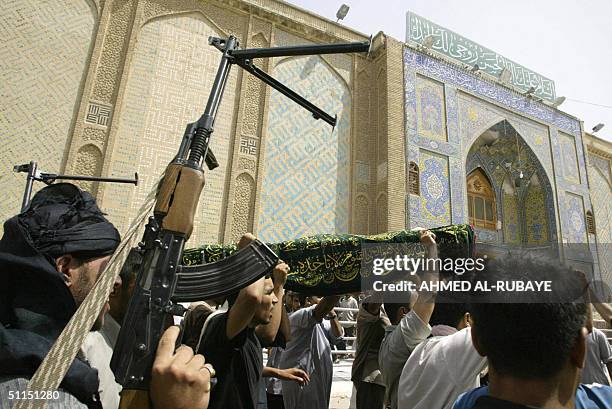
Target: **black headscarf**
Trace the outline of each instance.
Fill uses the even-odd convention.
[[[55,266],[55,258],[68,254],[83,259],[106,256],[113,253],[120,241],[119,233],[99,209],[91,195],[70,184],[60,183],[43,188],[33,198],[26,211],[7,220],[4,225],[4,234],[0,243],[0,375],[30,378],[33,374],[77,308],[75,300]],[[97,371],[81,360],[75,359],[61,385],[81,401],[90,405],[98,390]]]
[[[105,256],[113,253],[120,241],[120,237],[118,231],[104,216],[96,204],[95,200],[89,193],[82,191],[72,184],[63,183],[55,185],[48,186],[35,195],[26,211],[18,216],[19,223],[29,235],[36,249],[53,259],[68,254],[84,259]]]

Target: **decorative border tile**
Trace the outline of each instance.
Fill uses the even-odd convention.
[[[405,46],[404,51],[404,62],[406,66],[416,70],[422,70],[436,79],[493,100],[519,113],[525,114],[554,125],[561,129],[574,135],[580,135],[581,131],[579,121],[571,118],[560,112],[541,103],[536,102],[507,88],[482,79],[473,74],[465,72],[449,63],[423,54]]]

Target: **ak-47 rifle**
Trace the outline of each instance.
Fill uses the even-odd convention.
[[[227,259],[210,264],[186,267],[181,264],[184,244],[192,232],[194,215],[204,183],[203,158],[210,171],[218,165],[209,145],[215,119],[232,64],[238,65],[299,104],[312,113],[314,117],[335,126],[336,119],[253,65],[252,58],[358,52],[368,52],[370,41],[355,43],[250,49],[238,49],[238,41],[233,35],[226,39],[210,38],[209,43],[221,51],[222,57],[205,111],[197,122],[188,124],[178,153],[166,170],[157,195],[154,213],[146,226],[143,240],[138,246],[144,258],[138,272],[136,285],[118,339],[111,362],[117,381],[124,386],[121,408],[148,406],[148,390],[152,367],[159,339],[166,328],[170,316],[184,314],[185,308],[179,303],[200,300],[231,294],[248,285],[271,271],[279,259],[265,244],[257,240]]]

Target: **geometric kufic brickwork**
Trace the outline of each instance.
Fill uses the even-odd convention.
[[[52,173],[60,173],[70,127],[72,122],[80,85],[84,75],[96,20],[95,12],[87,0],[56,0],[52,1],[21,0],[2,2],[0,9],[0,37],[3,43],[0,53],[0,94],[2,98],[2,112],[0,116],[0,187],[0,216],[3,220],[19,211],[25,180],[24,175],[11,173],[13,165],[37,161],[40,170]],[[42,187],[37,181],[34,185],[35,192]]]
[[[107,105],[95,102],[90,102],[88,106],[87,112],[85,118],[85,122],[93,124],[100,125],[105,127],[109,124],[112,107]]]
[[[589,159],[591,166],[600,171],[602,176],[606,179],[612,187],[612,176],[610,170],[611,167],[610,160],[602,157],[598,155],[589,153]]]
[[[167,16],[150,21],[141,28],[129,68],[128,79],[120,112],[111,161],[110,173],[114,176],[122,176],[137,171],[141,181],[137,187],[115,184],[106,185],[103,197],[103,208],[121,228],[126,228],[148,193],[178,149],[187,123],[197,120],[205,108],[221,55],[217,49],[207,45],[208,36],[221,36],[214,24],[200,13],[192,13]],[[226,213],[222,208],[229,147],[232,137],[237,71],[235,68],[229,75],[209,145],[221,166],[211,171],[205,170],[206,183],[203,189],[194,221],[194,228],[190,241],[194,243],[218,242],[221,218]]]
[[[388,214],[388,210],[387,197],[385,194],[381,194],[377,201],[377,233],[383,233],[388,231],[387,224]]]
[[[310,113],[274,89],[270,93],[262,185],[257,220],[257,235],[267,241],[279,241],[316,233],[344,233],[348,231],[349,211],[349,151],[351,96],[347,85],[320,56],[286,58],[279,62],[273,70],[274,77],[283,83],[290,84],[292,89],[327,112],[337,113],[338,120],[335,128],[320,120],[315,120]]]
[[[73,170],[75,175],[92,176],[99,176],[102,169],[102,153],[99,148],[92,144],[88,144],[79,148]],[[97,190],[97,183],[90,181],[80,181],[75,182],[79,187],[95,195]]]
[[[354,217],[353,226],[353,230],[355,234],[368,234],[369,218],[369,205],[367,197],[363,195],[359,195],[355,198],[353,212]]]
[[[240,153],[255,156],[257,155],[257,146],[258,140],[255,138],[251,137],[241,136],[239,149]]]

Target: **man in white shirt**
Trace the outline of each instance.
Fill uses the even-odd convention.
[[[386,387],[386,400],[391,409],[398,409],[397,398],[399,380],[404,366],[412,351],[431,334],[431,327],[421,319],[417,313],[410,308],[410,304],[395,304],[385,303],[385,308],[393,324],[389,326],[385,329],[385,335],[379,350],[378,360],[383,382]]]
[[[586,340],[587,344],[585,365],[581,374],[581,383],[588,384],[598,383],[604,385],[611,385],[607,374],[612,374],[612,347],[603,332],[597,328],[593,328],[592,332],[588,335]]]
[[[486,358],[479,355],[472,343],[470,328],[470,319],[466,304],[451,302],[440,302],[440,298],[446,299],[443,294],[438,294],[435,309],[430,321],[433,336],[424,341],[415,348],[405,364],[399,381],[398,404],[400,408],[425,409],[450,409],[460,394],[468,390],[479,386],[479,374],[486,366]]]
[[[356,311],[342,311],[338,313],[339,319],[344,330],[345,337],[351,337],[355,336],[356,321],[357,313]],[[359,305],[355,297],[351,294],[347,294],[342,297],[339,302],[339,307],[358,309]],[[355,341],[342,341],[338,343],[338,349],[342,350],[355,349]]]
[[[338,300],[338,296],[328,296],[320,300],[316,297],[309,297],[301,303],[306,306],[294,312],[289,315],[291,330],[291,341],[287,343],[279,365],[280,369],[297,368],[301,369],[309,375],[310,381],[307,385],[302,386],[295,382],[283,380],[282,387],[284,404],[286,409],[328,409],[330,400],[333,366],[330,343],[343,335],[343,330],[339,323],[336,315],[331,311]],[[329,314],[333,315],[330,320],[323,320]]]
[[[415,347],[427,338],[431,334],[431,329],[428,323],[434,308],[435,293],[423,292],[417,293],[411,293],[410,302],[404,304],[398,303],[385,303],[385,309],[393,325],[386,327],[385,334],[379,350],[378,361],[383,383],[386,387],[386,400],[392,409],[398,409],[398,389],[399,379],[406,361]],[[421,242],[425,248],[426,257],[432,259],[437,258],[437,249],[435,241],[435,235],[428,231],[422,230],[421,235]],[[438,271],[434,269],[425,273],[424,280],[434,282],[438,280]]]

